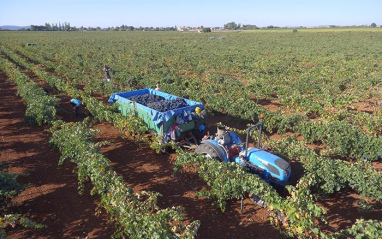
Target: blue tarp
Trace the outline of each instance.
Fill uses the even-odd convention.
[[[183,100],[190,106],[164,112],[157,111],[141,104],[134,102],[137,106],[152,115],[152,119],[158,127],[164,122],[167,122],[172,116],[181,114],[185,111],[194,111],[197,106],[203,109],[203,103],[185,99]],[[127,92],[115,93],[109,98],[109,102],[111,105],[117,101],[128,103],[132,103],[133,101],[126,99],[132,96],[148,94],[160,96],[168,100],[173,100],[181,97],[155,90],[151,88],[146,88],[144,89],[131,91]]]

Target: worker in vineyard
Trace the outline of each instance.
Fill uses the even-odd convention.
[[[207,119],[207,115],[206,111],[201,109],[200,107],[196,107],[194,112],[191,113],[192,119],[193,119],[200,134],[203,134],[205,134],[204,133],[206,126]],[[205,135],[201,135],[203,136]]]
[[[104,71],[106,75],[106,80],[109,81],[111,80],[110,73],[111,68],[107,65],[104,66]]]
[[[70,102],[71,106],[72,105],[75,115],[80,116],[81,114],[80,108],[82,104],[82,101],[81,101],[77,99],[71,99]]]
[[[156,86],[155,90],[160,91],[161,91],[161,90],[159,82]]]

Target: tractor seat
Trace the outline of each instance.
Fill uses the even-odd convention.
[[[229,134],[230,133],[226,133],[223,135],[219,136],[218,141],[219,144],[226,145],[230,143],[231,143],[231,138]]]

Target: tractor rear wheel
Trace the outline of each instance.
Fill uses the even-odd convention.
[[[208,158],[210,158],[218,160],[222,162],[225,161],[222,158],[221,159],[217,150],[219,150],[215,148],[211,145],[202,143],[196,148],[195,153],[198,153],[204,155]]]

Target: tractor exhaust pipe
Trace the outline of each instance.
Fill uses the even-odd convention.
[[[246,139],[246,143],[244,155],[244,158],[247,158],[247,154],[249,143],[249,136],[250,132],[254,127],[258,127],[259,131],[258,143],[257,148],[261,149],[260,148],[261,137],[263,126],[263,120],[264,116],[262,113],[260,116],[261,119],[260,122],[254,125],[249,127],[247,130]]]

